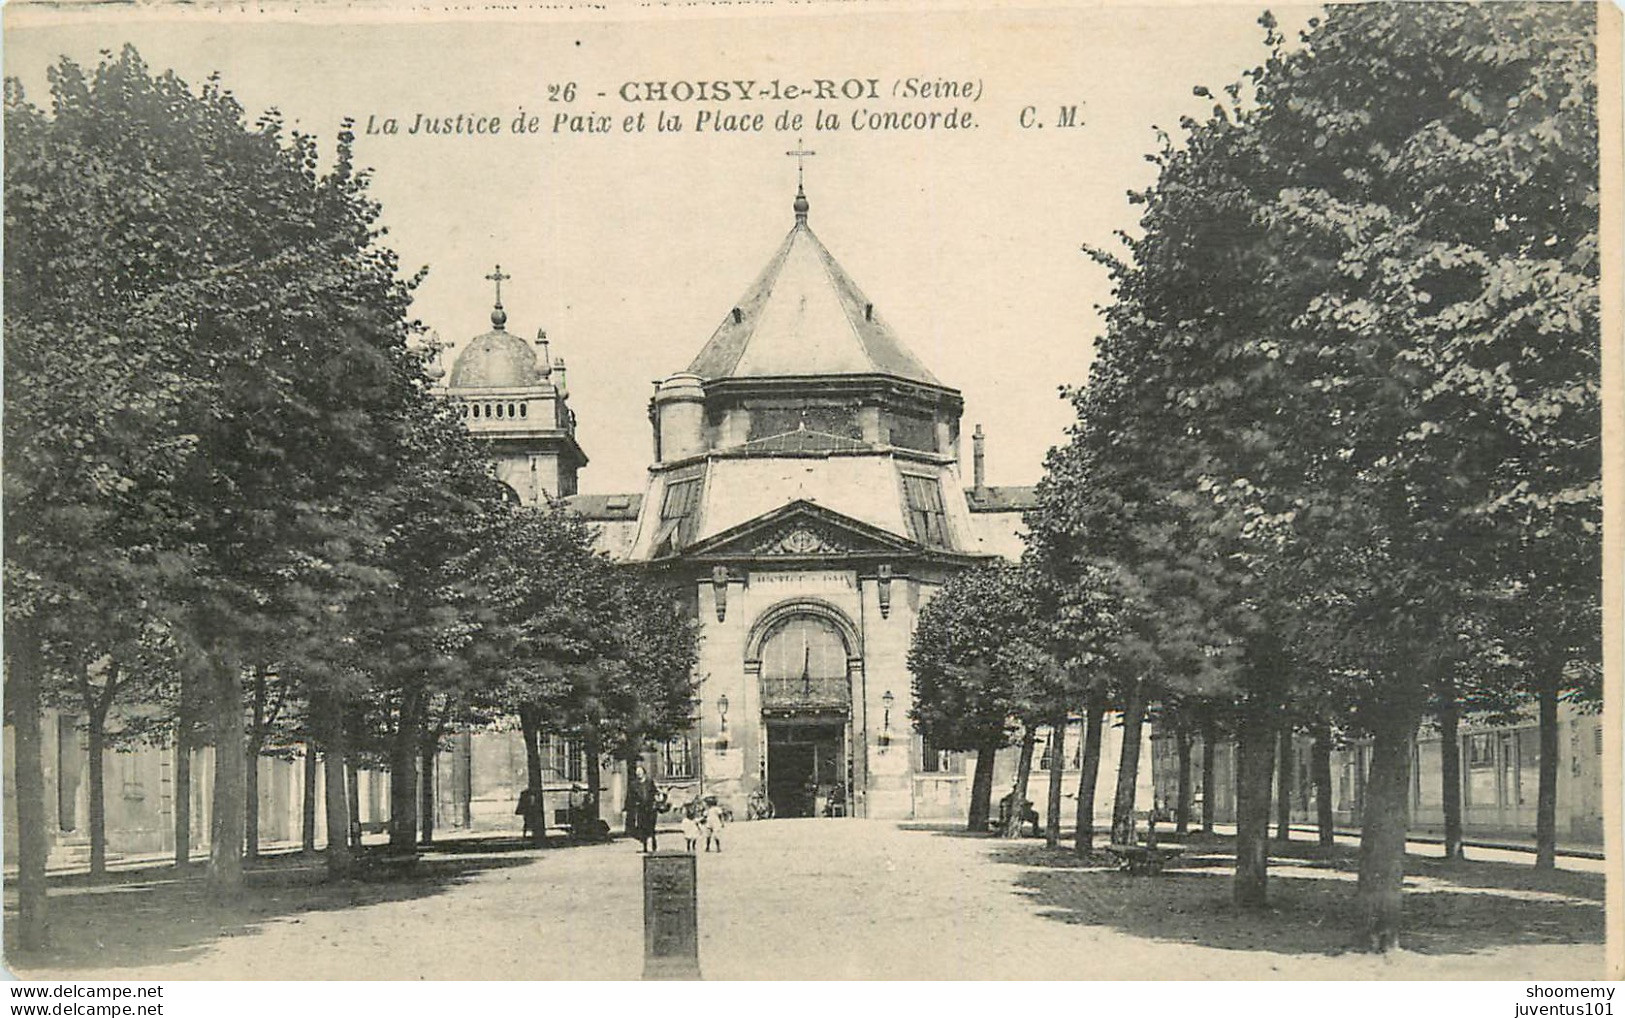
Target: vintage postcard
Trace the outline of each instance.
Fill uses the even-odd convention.
[[[980,8],[776,2],[749,4],[10,5],[5,12],[5,963],[22,980],[624,980],[659,976],[780,980],[1528,980],[1519,1013],[1610,1014],[1620,937],[1619,528],[1604,563],[1604,463],[1619,495],[1620,14],[1597,4],[1025,4]]]

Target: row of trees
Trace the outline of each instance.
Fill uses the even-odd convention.
[[[51,706],[83,716],[89,741],[92,868],[104,867],[101,754],[117,741],[163,742],[177,749],[177,857],[186,862],[191,749],[212,745],[215,763],[208,883],[223,898],[241,889],[244,852],[257,850],[255,773],[261,752],[318,746],[326,772],[327,858],[334,875],[350,870],[350,780],[356,761],[383,762],[392,770],[391,842],[402,849],[432,835],[432,813],[418,810],[417,775],[430,788],[435,748],[453,726],[519,715],[537,779],[540,731],[582,734],[596,753],[632,753],[681,724],[687,715],[696,635],[674,598],[594,554],[590,529],[562,508],[521,509],[495,477],[484,452],[432,390],[409,306],[417,277],[402,278],[344,130],[325,170],[314,138],[286,130],[275,110],[251,123],[216,79],[196,92],[172,73],[153,75],[129,47],[89,71],[65,60],[50,71],[50,110],[31,104],[16,81],[6,82],[4,533],[6,712],[15,733],[21,947],[46,940],[46,842],[40,715]],[[306,803],[307,846],[315,804]]]
[[[1079,415],[1067,443],[1050,454],[1024,563],[963,580],[927,609],[920,631],[952,630],[942,651],[916,644],[921,726],[968,748],[1080,712],[1095,733],[1103,703],[1123,712],[1117,824],[1132,796],[1141,723],[1153,707],[1172,728],[1234,739],[1238,747],[1236,902],[1264,905],[1273,756],[1282,730],[1313,734],[1321,754],[1335,738],[1370,740],[1357,895],[1372,948],[1397,945],[1412,736],[1428,718],[1442,727],[1450,851],[1460,852],[1460,774],[1455,727],[1465,712],[1507,718],[1533,700],[1541,728],[1537,866],[1554,859],[1558,701],[1600,701],[1600,454],[1595,13],[1587,8],[1497,5],[1336,5],[1291,47],[1266,14],[1268,60],[1216,99],[1206,119],[1188,118],[1153,156],[1159,180],[1132,199],[1145,207],[1139,234],[1121,237],[1126,253],[1090,249],[1116,283],[1087,385],[1068,393]],[[1009,645],[967,645],[956,627],[979,609],[1021,620]],[[976,703],[985,726],[969,739],[938,708],[945,686]],[[1092,809],[1092,773],[1087,769],[1078,812]],[[1030,649],[1054,665],[1020,665]]]

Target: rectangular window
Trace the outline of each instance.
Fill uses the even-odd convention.
[[[1519,804],[1522,800],[1519,787],[1518,750],[1515,733],[1502,733],[1499,738],[1501,750],[1501,805],[1510,806]]]
[[[948,545],[946,515],[940,484],[937,478],[903,474],[905,498],[911,532],[914,539],[925,545],[943,547]]]
[[[1539,728],[1527,728],[1518,730],[1517,736],[1519,747],[1519,795],[1518,804],[1524,806],[1534,806],[1538,794],[1539,776]]]
[[[931,741],[928,736],[921,736],[920,743],[920,771],[924,773],[945,773],[951,770],[951,757],[948,751],[938,749]]]
[[[667,481],[660,512],[661,527],[656,540],[656,552],[676,551],[692,543],[697,529],[701,486],[701,477]]]
[[[1490,734],[1467,736],[1467,765],[1465,799],[1467,804],[1479,807],[1494,807],[1498,804],[1497,781],[1495,766],[1495,738]]]
[[[691,736],[686,734],[674,736],[663,743],[660,752],[661,775],[663,779],[671,780],[692,779],[695,775],[693,745]]]
[[[1419,806],[1430,807],[1442,807],[1443,797],[1443,787],[1442,782],[1433,778],[1442,773],[1442,742],[1419,742],[1418,747],[1416,802]]]
[[[1064,731],[1063,758],[1062,764],[1063,770],[1075,771],[1081,768],[1082,726],[1081,722],[1070,722]],[[1040,761],[1037,766],[1038,771],[1047,771],[1051,764],[1051,752],[1055,741],[1052,737],[1053,729],[1048,729],[1040,745]],[[1171,756],[1168,765],[1170,770],[1177,769]]]
[[[544,778],[548,780],[577,782],[583,779],[583,756],[581,746],[578,740],[556,735],[544,736],[543,757]]]

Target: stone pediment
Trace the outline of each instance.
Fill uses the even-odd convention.
[[[752,559],[769,558],[822,559],[922,553],[925,549],[911,540],[802,500],[798,500],[772,512],[719,533],[684,550],[683,558]]]

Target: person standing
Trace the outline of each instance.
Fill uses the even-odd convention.
[[[681,828],[685,841],[685,851],[692,853],[696,851],[701,830],[701,804],[697,802],[690,802],[683,807],[683,815],[681,819]]]
[[[722,808],[714,796],[708,796],[706,800],[707,806],[704,815],[703,827],[705,832],[705,851],[710,853],[714,842],[718,853],[722,852],[721,835],[722,829],[725,823],[725,817]]]
[[[658,789],[652,777],[645,766],[640,763],[635,766],[634,778],[628,789],[627,804],[628,822],[634,836],[640,840],[643,852],[658,851],[658,845],[656,829]]]

